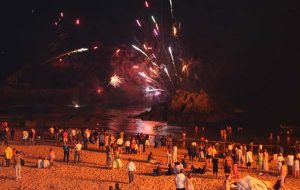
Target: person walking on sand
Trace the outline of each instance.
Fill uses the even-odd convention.
[[[4,151],[4,154],[6,167],[9,167],[10,165],[10,160],[11,160],[13,156],[13,150],[12,149],[8,144]]]
[[[75,152],[74,155],[74,163],[77,163],[75,162],[79,163],[80,161],[80,153],[82,148],[82,144],[79,142],[77,142],[74,147]]]
[[[129,162],[127,166],[127,170],[129,179],[129,183],[132,183],[134,179],[134,174],[136,171],[136,167],[134,163],[135,162],[132,162],[130,158],[128,160]]]
[[[178,174],[176,175],[175,182],[176,186],[176,190],[185,190],[186,177],[183,173],[183,170],[180,170]]]
[[[14,157],[14,165],[16,177],[16,181],[19,181],[17,180],[21,179],[21,162],[22,156],[20,151],[16,151],[16,155]]]

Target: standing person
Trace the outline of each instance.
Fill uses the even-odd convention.
[[[193,185],[191,173],[189,172],[187,175],[185,182],[185,190],[194,190],[194,185]]]
[[[128,138],[125,142],[125,154],[131,154],[130,149],[130,141]]]
[[[212,159],[213,167],[213,175],[217,176],[216,177],[217,179],[218,175],[218,158],[217,157],[213,157]]]
[[[129,183],[132,183],[134,179],[134,172],[136,172],[136,167],[134,163],[135,162],[132,162],[130,158],[128,160],[129,162],[127,166],[127,170],[129,179]]]
[[[157,148],[159,143],[159,139],[160,141],[158,134],[156,134],[154,138],[154,145],[155,143],[154,148]]]
[[[122,154],[123,142],[124,142],[123,137],[122,139],[121,137],[117,139],[117,141],[118,151],[120,155]]]
[[[269,163],[268,165],[269,155],[267,149],[265,149],[263,155],[263,170],[266,176],[267,174],[267,173],[269,170]]]
[[[63,133],[63,143],[67,143],[68,141],[68,132],[66,129]]]
[[[4,151],[4,155],[7,168],[8,167],[10,166],[10,160],[11,160],[13,156],[13,150],[12,149],[8,144]]]
[[[22,140],[25,145],[26,145],[27,140],[29,135],[27,131],[27,130],[24,129],[22,132]]]
[[[227,179],[229,178],[231,174],[232,166],[233,161],[231,155],[230,157],[230,152],[227,152],[227,154],[225,158],[224,167],[224,171],[226,179]]]
[[[263,164],[263,152],[262,154],[261,150],[259,150],[257,158],[257,170],[259,175],[263,174],[261,173]]]
[[[295,157],[294,164],[294,176],[295,178],[299,178],[299,158],[297,157]]]
[[[51,140],[54,140],[55,138],[55,130],[53,126],[52,125],[49,129],[50,136]]]
[[[172,154],[172,158],[173,162],[177,162],[177,153],[178,149],[176,145],[177,144],[174,144]]]
[[[238,171],[238,167],[239,159],[237,151],[237,149],[236,149],[234,154],[233,157],[233,172],[234,176],[236,179],[240,179]]]
[[[173,164],[172,159],[172,148],[170,147],[168,148],[167,149],[167,163],[169,164]]]
[[[106,147],[105,153],[106,151],[106,166],[111,167],[112,163],[112,161],[111,148],[108,144]]]
[[[251,164],[253,160],[253,155],[251,149],[248,149],[247,153],[246,151],[246,166],[248,170],[248,173],[251,168]]]
[[[76,160],[78,164],[80,161],[80,153],[82,148],[82,144],[79,142],[77,142],[74,147],[75,152],[74,155],[74,163],[76,163]]]
[[[104,133],[101,132],[99,136],[99,147],[100,151],[103,151],[104,150],[105,142],[105,137]]]
[[[10,140],[14,141],[12,140],[14,140],[15,132],[14,128],[12,128],[10,132]]]
[[[178,174],[176,176],[175,182],[176,186],[176,190],[185,190],[185,185],[186,177],[183,173],[183,170],[180,170]]]
[[[284,159],[281,152],[280,154],[279,152],[279,155],[277,159],[277,166],[278,174],[280,174],[281,169],[282,165],[282,161],[284,161]]]
[[[137,154],[136,150],[137,142],[136,144],[136,139],[133,137],[131,140],[130,145],[130,147],[131,151],[130,149],[131,154]]]
[[[293,173],[294,158],[294,155],[290,153],[289,153],[287,157],[287,163],[286,161],[288,169],[288,174],[292,175]]]
[[[17,180],[21,179],[21,162],[22,156],[20,151],[16,151],[16,155],[14,157],[14,164],[16,177],[16,181],[19,181]]]
[[[69,155],[70,149],[67,143],[64,143],[63,145],[64,157],[63,161],[68,163],[69,161]]]

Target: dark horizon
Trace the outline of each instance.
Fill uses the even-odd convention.
[[[270,112],[270,118],[280,118],[284,121],[299,122],[300,114],[300,89],[298,85],[300,78],[298,43],[299,30],[297,24],[299,13],[297,6],[286,2],[268,2],[254,1],[244,2],[236,1],[232,2],[192,0],[187,1],[173,0],[175,17],[182,22],[182,29],[181,42],[187,53],[202,60],[205,65],[211,65],[215,70],[215,79],[210,84],[210,88],[214,89],[214,95],[222,97],[238,106],[254,112],[265,113]],[[129,1],[91,1],[83,3],[82,1],[32,1],[14,1],[6,2],[1,11],[2,25],[1,35],[0,58],[2,65],[0,73],[0,80],[4,80],[13,73],[28,64],[37,64],[67,50],[100,44],[106,47],[124,44],[130,46],[134,39],[135,19],[141,15],[144,1],[133,0]],[[167,22],[168,8],[168,1],[152,0],[153,10],[159,21]],[[65,13],[66,23],[59,31],[53,24],[61,11]],[[80,18],[80,26],[74,26],[73,22],[75,18]]]

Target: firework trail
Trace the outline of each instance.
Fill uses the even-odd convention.
[[[177,76],[176,68],[174,59],[171,46],[169,46],[168,50],[170,54],[174,68],[175,75]]]
[[[53,57],[46,61],[47,62],[57,59],[60,59],[65,56],[69,56],[75,54],[85,52],[90,50],[87,48],[81,48],[79,49],[73,50],[59,55],[55,57]]]

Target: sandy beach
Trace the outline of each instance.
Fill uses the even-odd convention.
[[[34,189],[85,189],[104,190],[108,189],[110,185],[114,186],[116,182],[120,183],[122,189],[146,190],[155,189],[164,190],[175,189],[175,175],[171,176],[152,176],[153,170],[157,165],[146,162],[148,153],[152,151],[155,158],[162,163],[164,172],[167,167],[166,148],[161,147],[156,149],[152,147],[146,151],[146,154],[140,155],[134,155],[128,156],[123,154],[121,158],[125,166],[118,170],[105,167],[105,153],[97,151],[97,145],[89,144],[89,150],[82,150],[81,157],[82,162],[78,164],[73,164],[74,150],[70,154],[70,163],[62,162],[63,158],[63,150],[61,146],[53,145],[21,145],[19,141],[13,141],[10,146],[24,152],[25,166],[22,167],[22,179],[16,182],[14,170],[13,166],[7,167],[3,167],[3,163],[4,159],[3,155],[5,146],[0,144],[0,151],[1,155],[0,160],[1,165],[0,170],[0,179],[1,189],[25,189],[29,190]],[[224,180],[223,164],[219,162],[219,176],[216,180],[212,174],[212,166],[209,166],[207,173],[203,175],[197,174],[193,174],[193,182],[196,190],[213,189],[220,189]],[[47,157],[50,148],[54,149],[56,156],[56,161],[54,166],[50,169],[37,169],[37,160]],[[126,166],[129,157],[136,163],[137,170],[133,184],[128,184],[128,178],[126,170]],[[276,175],[262,176],[258,176],[255,168],[249,174],[244,167],[239,169],[242,178],[243,176],[250,175],[259,179],[266,180],[274,183],[276,179]],[[300,186],[300,179],[295,179],[289,175],[286,185],[289,190],[298,190]],[[181,160],[183,156],[187,151],[184,149],[180,148],[178,154],[178,159]],[[194,161],[192,165],[199,166],[203,166],[203,162]],[[270,167],[270,173],[275,173],[275,165],[272,163]],[[189,169],[192,163],[188,161]]]

